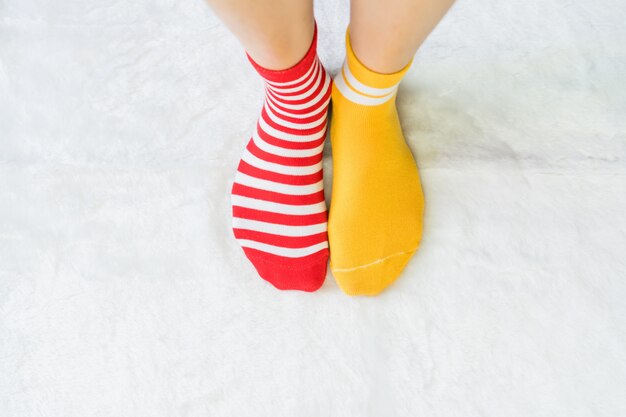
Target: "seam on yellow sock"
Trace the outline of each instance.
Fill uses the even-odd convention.
[[[348,268],[335,268],[331,266],[332,272],[348,272],[369,267],[385,261],[393,257],[412,253],[416,251],[418,247],[416,247],[407,251],[397,252],[369,263],[354,267]]]

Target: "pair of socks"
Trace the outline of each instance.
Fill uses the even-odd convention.
[[[317,56],[317,26],[315,28],[312,44],[304,57],[294,67],[279,71],[265,69],[248,57],[253,66],[265,82],[265,101],[258,122],[239,164],[232,189],[233,234],[261,277],[282,290],[315,291],[324,283],[329,255],[331,270],[341,289],[349,295],[377,295],[399,276],[421,240],[424,203],[417,166],[402,134],[395,103],[398,85],[411,64],[394,74],[381,74],[370,70],[359,61],[352,49],[348,30],[346,34],[346,59],[340,73],[332,81]],[[333,154],[333,186],[330,212],[326,208],[323,189],[322,152],[326,135],[328,107],[333,102],[330,136]]]

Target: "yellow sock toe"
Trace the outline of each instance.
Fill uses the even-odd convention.
[[[424,203],[417,165],[404,139],[395,104],[397,87],[409,66],[394,74],[375,73],[364,66],[353,53],[347,32],[346,37],[346,62],[334,81],[332,95],[333,107],[330,132],[333,154],[333,186],[328,225],[328,232],[331,255],[330,268],[340,287],[349,295],[376,295],[396,280],[421,241]]]
[[[393,282],[399,275],[415,251],[413,251],[391,254],[384,258],[365,265],[349,268],[335,268],[332,272],[340,287],[347,295],[367,295],[372,296],[377,295]]]

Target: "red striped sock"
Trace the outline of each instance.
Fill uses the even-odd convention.
[[[332,81],[316,55],[317,31],[316,26],[312,43],[307,53],[299,63],[289,69],[278,71],[262,68],[248,56],[249,60],[265,81],[265,102],[255,130],[240,161],[232,190],[233,229],[236,238],[261,277],[280,289],[315,291],[324,282],[329,254],[327,236],[327,214],[323,190],[322,153],[326,132],[326,120]]]

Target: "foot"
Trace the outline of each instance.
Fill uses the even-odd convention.
[[[327,214],[323,189],[322,154],[326,132],[326,120],[332,82],[316,54],[317,28],[315,31],[313,41],[306,55],[294,67],[280,71],[268,70],[249,59],[265,82],[266,92],[265,102],[255,130],[247,145],[237,170],[232,191],[232,207],[234,235],[260,276],[280,290],[315,291],[323,284],[329,255],[327,235]]]
[[[390,74],[375,73],[364,66],[353,53],[347,33],[346,46],[347,54],[344,66],[335,79],[332,91],[333,108],[330,132],[333,156],[333,186],[328,229],[331,253],[330,269],[342,290],[350,295],[376,295],[396,280],[419,245],[421,239],[424,202],[417,165],[403,136],[395,104],[397,87],[409,66],[396,73]]]

